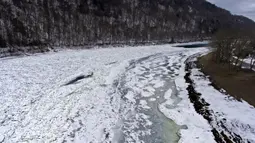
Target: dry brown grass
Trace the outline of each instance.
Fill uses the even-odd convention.
[[[211,77],[212,80],[217,86],[226,90],[228,94],[229,94],[237,99],[242,99],[246,101],[255,107],[255,73],[254,71],[246,70],[241,70],[238,72],[234,70],[230,70],[230,69],[227,65],[217,64],[211,60],[212,54],[212,53],[209,54],[204,56],[199,59],[199,64],[201,67],[203,72]]]

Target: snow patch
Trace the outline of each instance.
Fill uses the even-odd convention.
[[[140,104],[142,108],[146,109],[150,109],[150,107],[148,106],[146,101],[144,100],[140,100]]]

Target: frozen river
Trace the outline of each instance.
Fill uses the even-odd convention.
[[[61,142],[106,143],[115,142],[173,143],[182,142],[215,142],[215,136],[211,130],[215,127],[195,111],[193,104],[190,101],[187,90],[188,84],[184,79],[185,73],[185,61],[191,56],[195,54],[208,52],[207,48],[186,49],[169,45],[161,45],[157,46],[147,46],[83,50],[66,50],[55,53],[50,53],[24,57],[0,59],[0,142]],[[249,139],[254,137],[251,129],[251,135]],[[253,115],[253,108],[250,113]]]

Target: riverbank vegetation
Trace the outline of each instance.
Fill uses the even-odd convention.
[[[242,67],[249,68],[251,71],[254,67],[255,63],[255,32],[249,29],[245,30],[243,29],[224,29],[226,30],[221,30],[214,35],[212,39],[211,46],[211,47],[215,49],[212,56],[212,60],[217,64],[227,64],[230,70],[235,70],[239,71]]]

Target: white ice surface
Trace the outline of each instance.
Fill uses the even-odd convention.
[[[86,50],[67,50],[56,53],[41,54],[33,56],[1,59],[0,62],[1,67],[0,70],[0,130],[1,139],[5,142],[61,142],[65,141],[70,142],[107,142],[106,133],[110,132],[109,141],[113,136],[111,129],[115,126],[119,116],[117,113],[119,106],[120,97],[111,95],[113,92],[111,86],[115,80],[121,75],[130,60],[162,52],[181,51],[183,48],[174,48],[169,45],[163,45],[161,46],[146,46],[119,48],[98,49]],[[93,72],[92,78],[83,79],[74,84],[63,86],[78,75],[86,75]]]

